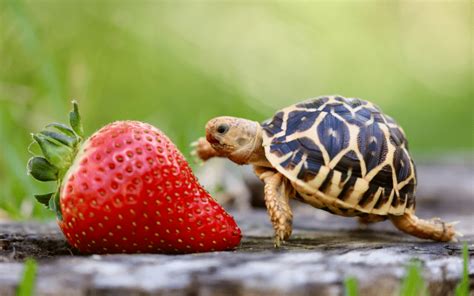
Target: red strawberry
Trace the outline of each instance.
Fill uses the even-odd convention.
[[[183,156],[169,139],[159,130],[151,125],[135,121],[120,121],[107,125],[86,140],[82,142],[82,130],[77,105],[74,101],[74,109],[70,114],[71,127],[57,123],[47,126],[57,131],[46,130],[33,135],[45,157],[33,157],[28,164],[29,173],[35,178],[41,181],[58,181],[57,192],[36,196],[39,201],[56,211],[59,225],[69,243],[84,253],[150,252],[183,253],[225,250],[234,248],[240,243],[241,233],[233,218],[201,187]]]

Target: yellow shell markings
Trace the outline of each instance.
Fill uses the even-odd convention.
[[[397,128],[404,137],[404,131],[395,123],[387,122],[386,118],[393,120],[389,117],[383,117],[383,123],[375,123],[383,133],[386,142],[387,150],[384,161],[368,171],[362,154],[357,143],[357,138],[360,130],[374,123],[373,115],[362,127],[348,122],[333,110],[330,114],[344,123],[348,129],[349,144],[330,159],[329,153],[325,148],[316,130],[323,120],[329,113],[322,110],[329,104],[342,104],[330,96],[327,101],[316,109],[292,106],[283,109],[282,126],[282,131],[270,137],[264,133],[263,145],[268,159],[273,166],[281,173],[288,178],[296,190],[306,202],[318,208],[326,207],[336,214],[347,216],[357,215],[358,212],[381,215],[402,215],[406,212],[414,213],[414,206],[407,208],[408,197],[402,202],[395,203],[396,207],[391,205],[394,198],[400,199],[399,191],[412,181],[416,184],[415,169],[403,142],[400,148],[408,158],[412,167],[409,176],[398,184],[393,161],[395,157],[396,146],[390,140],[390,128]],[[307,155],[303,155],[298,165],[289,170],[280,164],[292,157],[293,151],[283,155],[277,155],[271,152],[272,140],[277,137],[285,136],[288,126],[288,116],[291,111],[316,112],[321,112],[311,127],[302,132],[296,132],[286,137],[286,141],[290,141],[303,138],[311,139],[321,152],[323,161],[315,177],[306,181],[298,179],[297,175],[305,164]],[[360,161],[360,169],[362,178],[356,178],[350,193],[342,200],[336,197],[341,193],[345,184],[350,180],[352,172],[349,168],[344,173],[334,169],[340,160],[352,150]],[[361,207],[359,203],[364,194],[369,188],[370,183],[373,179],[385,166],[389,166],[392,172],[393,190],[385,192],[391,188],[378,187],[371,201]],[[354,117],[356,112],[364,108],[380,109],[368,101],[366,104],[353,108],[346,104],[344,105]],[[318,190],[327,178],[331,171],[332,175],[328,185],[324,191]],[[390,194],[381,206],[374,208],[380,197]],[[342,178],[345,173],[346,177]]]

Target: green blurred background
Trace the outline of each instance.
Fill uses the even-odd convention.
[[[260,121],[270,117],[277,109],[306,98],[327,94],[338,94],[371,100],[396,119],[405,129],[415,156],[429,155],[433,157],[448,152],[473,152],[473,54],[472,3],[468,1],[397,1],[241,2],[112,1],[14,1],[0,0],[0,210],[0,215],[16,218],[42,218],[53,216],[33,201],[32,193],[46,191],[45,187],[27,176],[25,170],[30,133],[53,121],[65,121],[72,97],[79,100],[87,134],[110,122],[121,119],[135,119],[152,123],[167,133],[189,159],[189,143],[203,134],[203,126],[209,118],[219,115],[241,116]]]

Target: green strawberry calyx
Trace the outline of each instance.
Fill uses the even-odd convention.
[[[60,220],[62,217],[59,200],[60,200],[60,186],[65,175],[75,158],[80,146],[83,141],[84,134],[82,126],[77,102],[72,100],[73,109],[69,114],[69,120],[70,126],[59,123],[53,123],[46,126],[41,132],[31,134],[34,142],[38,144],[43,155],[33,157],[29,159],[27,167],[27,173],[37,180],[44,182],[57,181],[56,191],[44,194],[35,195],[36,200],[43,204],[48,208],[54,211]]]

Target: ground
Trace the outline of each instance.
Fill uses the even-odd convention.
[[[474,252],[474,217],[472,213],[474,203],[468,182],[467,189],[454,196],[439,198],[436,194],[445,194],[441,188],[428,194],[428,189],[422,189],[427,194],[419,200],[417,213],[424,218],[440,216],[447,221],[460,221],[456,228],[465,235],[460,242],[440,243],[417,239],[399,232],[388,221],[362,228],[354,219],[338,217],[312,208],[308,206],[295,204],[294,234],[291,239],[278,250],[273,248],[271,227],[264,209],[253,209],[233,212],[244,234],[241,246],[235,251],[173,256],[152,254],[84,256],[77,254],[69,248],[55,223],[17,222],[0,222],[0,295],[13,295],[21,277],[24,259],[31,256],[39,260],[39,269],[36,290],[38,295],[242,295],[343,295],[343,280],[351,275],[358,279],[361,295],[396,295],[408,264],[417,259],[421,264],[430,295],[451,295],[460,278],[462,270],[461,250],[463,242],[467,242],[471,256]],[[469,260],[471,289],[474,285],[474,259]],[[449,174],[442,178],[449,180]]]

